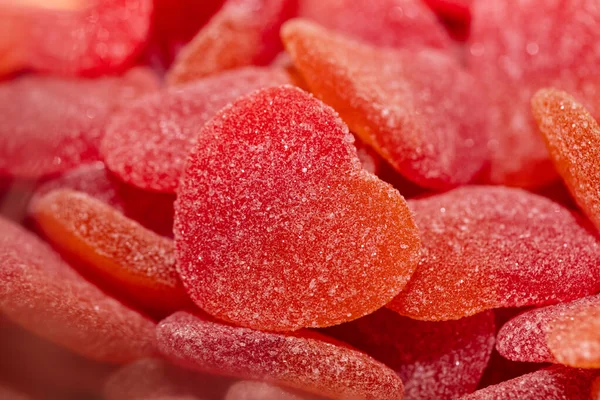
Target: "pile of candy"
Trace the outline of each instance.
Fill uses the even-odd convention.
[[[0,399],[208,400],[343,399],[536,399],[599,400],[600,391],[600,127],[593,116],[600,117],[600,3],[593,0],[229,0],[0,0],[0,355]]]

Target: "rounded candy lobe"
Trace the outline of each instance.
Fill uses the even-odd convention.
[[[353,132],[371,146],[403,176],[425,188],[444,189],[470,182],[483,167],[488,155],[486,146],[488,133],[482,110],[483,106],[474,80],[451,57],[433,50],[397,51],[376,48],[350,40],[307,21],[294,20],[285,24],[281,31],[284,43],[296,66],[312,91],[320,98],[335,109]]]
[[[281,42],[278,35],[281,24],[296,13],[297,0],[226,0],[223,6],[212,18],[180,52],[167,75],[167,80],[172,86],[196,80],[205,76],[231,69],[252,65],[268,65],[282,49]]]
[[[251,381],[239,381],[230,387],[226,395],[224,400],[312,400],[323,399],[322,397],[318,397],[286,389],[263,382]]]
[[[138,222],[143,226],[163,236],[173,237],[173,219],[174,215],[173,204],[176,197],[172,194],[164,194],[145,191],[129,185],[119,180],[107,170],[101,161],[88,164],[84,164],[42,184],[36,188],[33,196],[30,201],[30,208],[39,199],[50,192],[59,189],[69,189],[84,193],[107,204],[127,217]]]
[[[240,325],[265,330],[286,331],[307,327],[325,327],[358,318],[383,306],[405,286],[418,261],[420,244],[417,231],[405,201],[397,191],[361,168],[350,132],[333,110],[308,94],[290,85],[261,90],[237,101],[223,110],[201,130],[196,147],[189,158],[179,189],[176,205],[175,232],[177,267],[187,292],[200,308],[220,319]]]
[[[30,212],[38,227],[49,241],[62,252],[83,264],[82,268],[89,269],[92,275],[98,276],[116,291],[124,294],[145,309],[166,312],[173,312],[190,304],[175,268],[174,244],[172,240],[153,233],[106,204],[83,193],[65,189],[60,189],[51,192],[37,200]]]
[[[422,47],[447,48],[451,46],[451,41],[433,12],[419,0],[381,0],[377,1],[361,0],[300,0],[298,16],[315,22],[324,27],[376,46],[380,46],[400,48],[412,47]]]
[[[415,321],[399,315],[391,310],[381,309],[372,314],[352,322],[326,329],[327,334],[344,341],[363,351],[393,369],[403,381],[406,399],[454,399],[474,391],[487,365],[494,343],[495,332],[494,314],[490,311],[456,321],[434,322]]]
[[[600,127],[596,121],[581,104],[566,92],[550,89],[543,89],[536,93],[532,100],[533,114],[556,168],[579,206],[599,230],[600,228],[600,168],[597,162],[600,157]]]
[[[462,400],[501,400],[508,399],[531,400],[543,399],[548,400],[589,400],[591,384],[594,378],[598,373],[592,370],[587,370],[573,369],[555,366],[524,375],[477,391],[469,395],[460,398]]]
[[[155,89],[157,85],[156,78],[144,69],[135,69],[120,77],[105,77],[94,80],[80,79],[67,79],[45,76],[25,76],[9,81],[0,83],[0,104],[5,105],[0,110],[0,175],[28,179],[37,179],[64,172],[81,164],[98,160],[99,156],[98,150],[105,126],[112,112],[125,103],[140,94]]]
[[[503,326],[499,333],[497,346],[498,350],[503,356],[516,361],[547,362],[560,363],[579,368],[600,368],[600,335],[598,334],[600,325],[600,295],[595,295],[573,301],[528,311],[518,316]]]
[[[556,171],[552,166],[548,152],[538,133],[530,111],[530,99],[538,89],[551,86],[570,92],[583,102],[596,116],[600,115],[600,98],[599,75],[597,66],[600,61],[600,30],[596,29],[600,21],[600,11],[595,0],[564,0],[540,1],[536,0],[502,1],[481,1],[473,2],[472,12],[473,19],[467,64],[474,75],[481,83],[490,103],[490,111],[487,117],[490,127],[491,164],[483,179],[485,183],[534,188],[544,186],[557,179]]]
[[[0,312],[11,320],[36,334],[86,357],[96,360],[115,363],[122,363],[153,354],[153,332],[156,324],[146,317],[105,294],[92,284],[83,278],[68,265],[46,244],[24,229],[0,218],[0,230],[4,233],[0,238]]]
[[[503,187],[461,187],[449,192],[409,202],[423,242],[423,258],[406,288],[387,306],[402,315],[424,320],[444,320],[457,319],[489,309],[548,304],[571,300],[591,294],[599,289],[599,243],[585,220],[566,208],[545,198],[522,190]]]
[[[142,97],[115,115],[109,125],[101,147],[101,152],[108,168],[126,182],[143,189],[161,192],[174,192],[178,185],[188,155],[202,126],[222,108],[239,97],[264,87],[277,86],[292,82],[284,69],[247,67],[222,73],[187,84],[171,88]]]
[[[335,399],[402,399],[403,392],[402,383],[393,371],[363,353],[316,339],[318,335],[312,331],[309,337],[303,337],[300,332],[293,336],[258,331],[211,322],[202,317],[183,312],[178,312],[159,323],[157,330],[157,345],[162,354],[169,359],[190,368],[219,375],[270,382],[275,384],[297,389]]]

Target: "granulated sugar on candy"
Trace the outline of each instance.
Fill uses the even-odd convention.
[[[355,319],[375,311],[391,300],[406,284],[418,262],[420,244],[417,230],[405,201],[397,191],[361,168],[348,129],[332,109],[301,90],[290,86],[259,90],[233,103],[203,127],[182,178],[176,203],[175,232],[177,267],[187,292],[200,308],[222,320],[257,329],[287,331],[307,327],[324,327]]]
[[[419,266],[405,289],[387,306],[403,315],[422,320],[450,320],[472,315],[487,309],[549,304],[571,300],[595,293],[599,288],[599,243],[584,220],[572,211],[543,197],[518,189],[487,186],[459,188],[449,192],[409,202],[423,242],[423,257]]]

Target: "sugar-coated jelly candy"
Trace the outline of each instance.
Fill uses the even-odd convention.
[[[567,93],[551,89],[544,89],[536,93],[532,100],[533,113],[555,166],[578,204],[599,230],[600,228],[600,166],[597,162],[600,158],[600,127],[596,121],[580,103]]]
[[[92,284],[83,278],[60,258],[50,247],[25,229],[0,218],[0,312],[16,323],[36,334],[86,357],[100,361],[119,363],[125,362],[151,354],[153,350],[153,334],[156,324],[146,317],[105,294]]]
[[[148,358],[133,362],[120,368],[107,380],[104,389],[104,400],[150,400],[184,398],[188,396],[201,399],[222,399],[229,384],[225,379],[219,377],[206,375],[193,371],[177,367],[164,360],[156,358]]]
[[[392,370],[359,351],[317,339],[321,335],[311,331],[309,337],[304,337],[301,332],[291,335],[264,332],[212,322],[202,317],[183,312],[177,312],[159,323],[157,330],[157,346],[165,357],[184,366],[219,375],[255,380],[262,380],[335,399],[402,399],[403,393],[402,382]]]
[[[508,399],[529,400],[589,400],[592,382],[598,372],[591,370],[572,369],[560,366],[555,366],[521,376],[477,391],[469,395],[459,398],[463,400],[504,400]]]
[[[352,322],[326,329],[325,333],[348,343],[363,351],[394,370],[402,380],[405,388],[405,397],[411,399],[455,399],[460,396],[474,391],[484,371],[494,345],[495,329],[493,312],[490,311],[456,321],[428,322],[412,320],[387,309],[381,309],[372,314]]]
[[[184,48],[180,52],[167,75],[167,79],[170,84],[179,84],[199,79],[205,76],[226,70],[251,65],[268,65],[282,49],[281,41],[278,36],[280,26],[287,19],[293,16],[296,11],[297,0],[226,0],[224,5]]]
[[[432,50],[396,51],[375,48],[351,40],[307,21],[295,20],[286,23],[282,29],[283,40],[294,62],[313,93],[335,109],[352,130],[409,180],[427,188],[444,189],[471,181],[484,165],[487,158],[487,131],[478,90],[472,77],[462,70],[456,61],[448,56]]]
[[[70,189],[85,193],[109,205],[126,216],[138,222],[145,227],[163,236],[172,237],[174,211],[172,206],[176,197],[172,194],[165,194],[145,191],[124,183],[109,172],[102,162],[93,162],[73,169],[53,179],[47,181],[37,187],[30,203],[30,207],[34,205],[37,200],[53,190],[62,189]]]
[[[191,304],[185,292],[175,268],[174,244],[172,239],[163,237],[143,227],[103,202],[84,193],[66,189],[57,189],[36,200],[31,209],[31,216],[50,243],[70,257],[72,257],[92,274],[107,282],[115,291],[123,294],[145,309],[172,312]]]
[[[376,1],[362,0],[299,0],[299,17],[311,20],[327,28],[377,46],[396,47],[400,48],[429,46],[439,48],[448,48],[452,42],[443,27],[437,20],[435,14],[420,0],[380,0]]]
[[[358,157],[360,161],[362,168],[371,173],[378,176],[381,166],[381,158],[371,147],[367,145],[358,138],[355,138],[355,145]]]
[[[96,0],[90,2],[82,1],[74,7],[63,9],[53,9],[40,5],[24,9],[24,23],[26,52],[24,66],[37,70],[69,75],[99,75],[111,72],[121,71],[133,63],[146,41],[150,26],[150,20],[153,8],[153,0]]]
[[[507,358],[518,361],[545,362],[560,363],[575,367],[586,368],[600,368],[600,295],[596,295],[569,302],[541,308],[526,312],[518,316],[503,326],[499,333],[497,347],[499,352]]]
[[[451,36],[455,39],[463,41],[469,38],[470,26],[472,17],[471,12],[472,3],[476,0],[423,0],[431,9],[437,13],[448,29]]]
[[[595,115],[600,115],[600,98],[599,75],[597,66],[600,61],[600,9],[595,1],[585,0],[543,1],[536,0],[504,1],[481,1],[474,1],[472,8],[473,22],[469,45],[468,64],[470,69],[482,84],[491,104],[490,113],[486,116],[490,124],[492,160],[484,181],[490,183],[526,187],[541,187],[558,178],[548,153],[537,131],[530,109],[530,100],[537,89],[550,86],[569,91],[588,106]]]
[[[125,181],[142,189],[164,192],[174,192],[177,186],[188,155],[202,126],[222,108],[239,97],[264,87],[277,86],[291,82],[286,72],[278,68],[269,68],[247,67],[226,72],[185,85],[178,86],[142,97],[115,115],[108,127],[102,144],[101,151],[108,168]]]
[[[591,294],[600,289],[600,246],[582,217],[548,199],[522,190],[503,187],[467,186],[442,194],[409,202],[423,242],[423,257],[408,286],[387,306],[403,315],[422,320],[449,320],[475,314],[487,309],[548,304],[571,300]]]
[[[598,378],[596,378],[592,384],[592,387],[590,399],[593,400],[600,400],[600,377]]]
[[[9,81],[0,83],[0,129],[0,175],[34,179],[60,173],[86,162],[94,161],[99,159],[98,149],[106,123],[111,113],[120,106],[140,94],[155,89],[157,85],[156,78],[146,69],[135,69],[120,77],[106,77],[94,80],[82,79],[66,79],[44,76],[25,76]]]
[[[307,327],[324,327],[355,319],[370,313],[386,304],[405,286],[418,262],[420,243],[417,229],[404,199],[396,190],[361,168],[351,134],[332,108],[292,85],[260,90],[235,102],[218,113],[200,132],[179,186],[175,218],[177,268],[188,293],[198,306],[217,318],[240,325],[259,329],[283,331]]]
[[[239,381],[231,386],[227,392],[224,400],[311,400],[324,399],[324,398],[299,392],[262,382],[254,381]]]

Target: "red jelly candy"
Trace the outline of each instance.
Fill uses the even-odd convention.
[[[526,312],[508,322],[499,332],[497,348],[503,356],[516,361],[545,362],[561,363],[571,366],[583,368],[600,368],[600,294],[567,303],[563,303]]]
[[[276,386],[267,383],[254,381],[241,381],[232,385],[229,389],[224,400],[310,400],[323,399],[322,397],[318,397],[311,395],[293,391]]]
[[[384,308],[372,314],[352,322],[327,329],[326,333],[346,342],[365,352],[393,369],[403,381],[406,398],[423,399],[454,399],[474,391],[483,373],[493,348],[495,335],[494,314],[490,311],[456,321],[438,322],[427,322],[411,320]]]
[[[134,62],[146,41],[148,35],[153,5],[152,0],[98,0],[88,3],[82,2],[76,7],[69,9],[53,9],[42,6],[25,9],[25,35],[27,50],[25,58],[25,66],[38,70],[71,75],[96,75],[123,70]]]
[[[445,55],[429,50],[399,52],[374,48],[354,42],[316,25],[300,20],[287,22],[282,31],[284,42],[297,67],[313,92],[339,112],[352,131],[375,150],[409,180],[427,188],[444,189],[471,181],[487,159],[487,131],[481,111],[481,102],[475,94],[477,89],[473,80],[454,60]]]
[[[475,0],[423,0],[432,10],[436,12],[445,24],[453,38],[459,40],[466,40],[468,37],[470,32],[471,16],[471,7]]]
[[[600,94],[598,65],[600,61],[600,53],[597,49],[600,42],[600,9],[595,1],[584,0],[542,1],[529,0],[516,3],[509,1],[476,1],[473,5],[473,23],[470,44],[469,67],[482,84],[491,102],[491,111],[488,116],[492,136],[489,145],[492,155],[491,165],[485,180],[491,183],[527,187],[540,187],[556,179],[556,172],[552,166],[549,155],[538,133],[530,111],[530,99],[537,89],[547,86],[554,86],[572,93],[582,100],[596,116],[600,115]]]
[[[461,400],[501,400],[505,399],[536,400],[542,399],[547,400],[589,400],[591,385],[594,377],[598,375],[596,371],[573,369],[562,367],[552,367],[531,373],[477,391],[472,394],[462,397]]]
[[[590,398],[592,400],[600,400],[600,378],[596,378],[593,383],[592,386],[592,392]]]
[[[18,324],[36,334],[86,357],[100,361],[119,363],[125,362],[151,354],[153,350],[153,335],[155,324],[146,317],[108,296],[78,274],[44,243],[32,234],[4,219],[0,219],[0,282],[0,312]]]
[[[401,381],[393,371],[361,352],[316,339],[317,333],[312,332],[309,337],[304,337],[300,334],[293,336],[258,331],[211,322],[203,318],[184,312],[178,312],[159,323],[157,330],[157,346],[165,357],[185,366],[206,372],[246,379],[261,380],[332,398],[383,399],[402,399],[403,391]]]
[[[171,194],[163,194],[144,191],[123,183],[108,172],[102,162],[96,162],[75,168],[56,178],[48,181],[38,187],[30,202],[30,206],[34,205],[37,200],[46,194],[57,189],[70,189],[87,194],[109,205],[126,216],[138,222],[145,227],[152,230],[161,235],[172,237],[174,211],[173,206],[175,196]]]
[[[0,397],[4,400],[30,400],[30,397],[29,397],[22,393],[20,393],[5,385],[0,382]]]
[[[249,67],[220,74],[186,85],[173,88],[143,97],[123,110],[114,117],[108,127],[101,148],[107,166],[124,181],[143,189],[165,192],[174,192],[177,187],[188,155],[202,126],[222,108],[239,97],[250,93],[260,88],[291,83],[290,79],[283,69]]]
[[[224,70],[251,65],[268,65],[281,50],[282,46],[278,35],[281,24],[287,19],[294,15],[296,7],[296,0],[226,0],[225,4],[209,22],[198,33],[189,44],[182,49],[168,74],[167,80],[171,84],[179,84],[195,80]]]
[[[161,311],[175,311],[186,306],[190,303],[175,269],[174,245],[172,240],[153,233],[106,204],[83,193],[65,189],[59,189],[39,198],[32,207],[31,214],[37,225],[53,245],[69,256],[81,263],[95,275],[106,281],[119,293],[123,293],[145,309]]]
[[[570,300],[591,294],[599,289],[599,263],[600,247],[594,235],[588,231],[584,220],[569,210],[545,198],[522,190],[502,187],[474,187],[461,188],[442,194],[409,202],[422,238],[424,250],[421,262],[406,288],[387,306],[403,315],[422,320],[443,320],[456,319],[494,308],[547,304]]]
[[[134,362],[119,369],[107,380],[104,389],[104,400],[146,400],[195,398],[202,399],[222,399],[228,385],[224,379],[213,376],[203,375],[197,372],[176,367],[161,359],[148,358]]]
[[[556,168],[559,172],[577,203],[599,230],[600,228],[600,166],[597,162],[600,158],[600,127],[594,118],[588,113],[586,109],[565,92],[550,89],[539,91],[532,100],[533,113]]]
[[[435,14],[420,0],[380,0],[376,1],[362,0],[301,0],[298,15],[303,18],[309,19],[327,28],[377,46],[395,47],[399,48],[428,46],[439,48],[447,48],[451,46],[451,41],[443,27],[437,20]]]
[[[123,104],[140,94],[154,89],[157,85],[156,78],[148,71],[141,69],[131,71],[122,78],[108,77],[95,80],[76,79],[65,79],[42,76],[26,76],[0,84],[0,102],[3,106],[0,110],[0,175],[34,179],[63,172],[85,162],[95,161],[99,158],[98,149],[107,120],[113,111]]]
[[[324,327],[355,319],[370,313],[386,304],[405,286],[418,262],[420,244],[417,230],[405,201],[397,191],[361,168],[348,129],[332,109],[301,90],[290,86],[261,90],[237,101],[223,110],[200,131],[197,145],[189,158],[178,192],[175,220],[177,267],[188,293],[199,306],[213,316],[239,325],[268,330],[293,330],[303,327]]]

